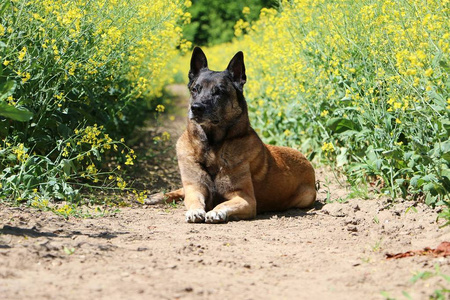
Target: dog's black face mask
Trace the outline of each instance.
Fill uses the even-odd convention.
[[[227,122],[242,112],[244,99],[242,93],[243,86],[245,83],[246,78],[242,52],[238,52],[233,58],[225,71],[221,72],[212,71],[208,69],[206,56],[200,48],[196,47],[191,58],[191,68],[189,72],[189,82],[188,86],[191,94],[188,118],[202,126],[226,126]]]

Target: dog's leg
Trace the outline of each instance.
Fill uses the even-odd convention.
[[[185,188],[185,200],[184,202],[187,209],[186,215],[186,221],[190,223],[199,223],[205,221],[205,216],[206,212],[205,211],[206,199],[209,192],[206,188],[203,188],[192,185],[186,185]]]
[[[290,199],[290,207],[302,208],[306,208],[312,206],[312,205],[316,199],[316,191],[314,187],[314,186],[307,185],[304,185],[300,186],[296,195]]]
[[[169,203],[175,201],[179,201],[183,199],[184,197],[184,189],[182,188],[177,190],[166,193],[162,193],[162,192],[150,195],[148,198],[144,199],[144,204],[151,205],[166,203]]]
[[[252,197],[241,192],[237,192],[235,196],[229,200],[222,203],[216,206],[213,210],[208,212],[205,217],[206,223],[221,223],[226,222],[231,219],[236,219],[240,220],[245,219],[253,219],[256,215],[256,200]]]

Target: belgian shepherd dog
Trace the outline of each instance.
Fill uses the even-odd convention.
[[[302,153],[291,148],[268,145],[264,144],[250,125],[247,106],[243,93],[243,87],[247,80],[246,76],[243,52],[237,52],[223,72],[209,70],[206,56],[200,48],[196,47],[193,51],[190,66],[188,87],[190,91],[190,98],[187,128],[177,142],[176,150],[183,188],[164,194],[160,193],[152,196],[150,200],[154,202],[163,199],[170,201],[182,197],[187,208],[186,221],[193,223],[220,223],[238,219],[253,219],[257,213],[271,211],[280,211],[292,208],[304,208],[312,205],[316,198],[314,168]]]

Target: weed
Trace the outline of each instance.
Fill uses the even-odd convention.
[[[64,252],[68,255],[71,255],[75,253],[75,248],[69,248],[65,246],[63,248]]]
[[[410,280],[410,282],[414,284],[415,283],[420,280],[426,280],[430,278],[436,277],[440,277],[444,279],[444,281],[450,284],[450,276],[442,273],[438,264],[437,265],[436,263],[434,272],[432,271],[427,271],[417,272]],[[450,289],[449,287],[445,287],[441,284],[440,283],[440,288],[435,290],[431,296],[430,294],[430,299],[443,300],[448,299],[448,296],[450,296]]]
[[[377,215],[376,214],[373,218],[373,222],[377,224],[379,224],[379,219]]]
[[[382,239],[381,239],[377,241],[376,241],[374,245],[372,247],[372,251],[375,252],[380,252],[382,248]]]

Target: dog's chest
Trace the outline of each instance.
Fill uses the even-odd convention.
[[[205,151],[204,155],[203,155],[201,164],[204,169],[209,175],[210,177],[213,182],[216,178],[217,174],[223,170],[227,165],[227,161],[223,158],[222,151],[218,150],[219,151],[208,150],[210,151]]]

